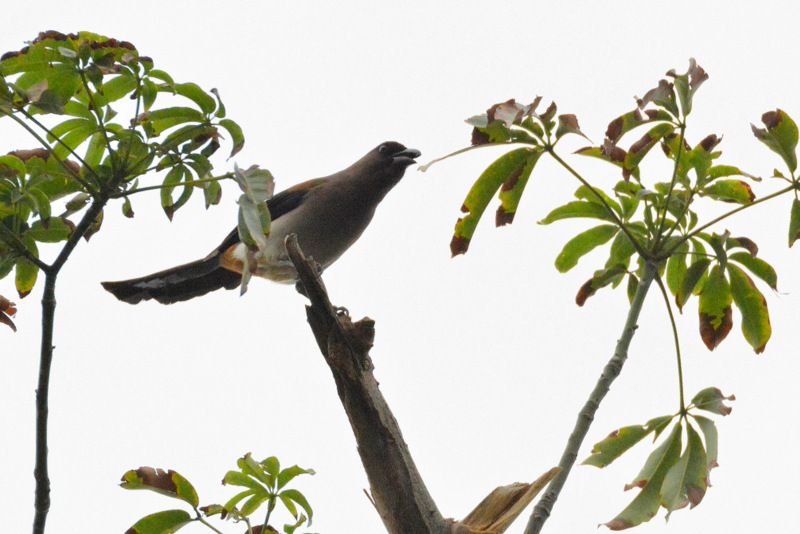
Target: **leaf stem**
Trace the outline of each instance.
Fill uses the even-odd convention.
[[[756,200],[748,204],[742,205],[724,214],[697,228],[676,242],[672,248],[664,254],[660,255],[658,259],[664,259],[668,257],[682,244],[700,233],[704,230],[725,219],[743,210],[772,199],[798,188],[794,184],[778,191]]]
[[[539,534],[556,501],[576,460],[579,451],[601,402],[608,392],[613,381],[618,377],[627,358],[628,350],[637,326],[637,322],[650,286],[657,275],[658,269],[657,264],[646,262],[643,267],[644,271],[631,304],[621,337],[618,342],[613,356],[606,365],[594,389],[579,414],[574,428],[569,438],[559,464],[561,471],[550,483],[547,490],[537,503],[523,534]]]
[[[89,109],[96,116],[98,124],[101,126],[100,130],[103,136],[109,154],[109,158],[111,162],[112,172],[115,176],[119,172],[118,165],[117,155],[112,148],[111,142],[108,136],[108,132],[104,126],[103,118],[93,98],[93,94],[89,86],[89,82],[86,78],[85,71],[81,68],[79,71],[81,79],[89,101]]]
[[[615,222],[625,234],[628,238],[632,245],[639,255],[646,259],[648,255],[641,247],[638,242],[633,236],[630,231],[607,202],[603,196],[599,194],[595,188],[590,185],[588,181],[584,178],[559,156],[554,152],[552,146],[548,145],[544,147],[547,152],[569,172],[575,177],[592,192],[605,208]]]
[[[129,191],[122,191],[114,193],[109,198],[123,198],[138,193],[155,190],[163,189],[167,187],[175,187],[173,186],[166,186],[162,185],[157,185],[144,187]],[[218,177],[206,178],[184,182],[177,185],[195,185],[205,183],[221,181],[227,179],[232,178],[233,174],[231,173],[226,173],[226,174]]]
[[[680,402],[680,413],[682,417],[686,414],[683,374],[682,369],[682,360],[678,333],[675,320],[671,306],[670,299],[662,280],[660,277],[656,277],[655,280],[661,291],[668,313],[672,329],[674,339],[676,354],[679,386]]]
[[[673,173],[670,181],[670,185],[665,202],[658,229],[655,235],[655,240],[653,248],[653,252],[657,251],[661,240],[660,238],[665,226],[669,203],[677,181],[677,175],[685,140],[685,132],[686,128],[685,119],[680,124],[680,132],[678,144],[678,148],[673,169]],[[676,225],[680,222],[676,221]]]
[[[94,197],[97,195],[96,189],[76,173],[59,157],[55,153],[50,144],[28,125],[13,113],[11,115],[0,107],[0,113],[11,118],[31,134],[51,156],[55,158],[62,168]],[[28,120],[30,120],[49,134],[50,130],[48,129],[31,115],[22,110],[22,112]],[[64,145],[71,153],[77,157],[92,174],[96,176],[93,169],[85,165],[84,161],[68,147]],[[59,143],[63,143],[60,139],[56,137]]]
[[[216,528],[209,522],[204,519],[199,511],[195,508],[195,511],[197,515],[197,520],[218,534],[223,534],[223,532]]]

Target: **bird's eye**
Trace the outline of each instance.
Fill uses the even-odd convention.
[[[384,155],[388,155],[390,152],[390,150],[388,146],[386,145],[381,145],[378,150],[379,153]]]

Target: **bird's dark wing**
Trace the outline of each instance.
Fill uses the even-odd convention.
[[[267,201],[267,205],[271,216],[271,220],[275,220],[298,207],[303,201],[310,190],[324,183],[328,179],[320,178],[298,184],[285,190],[274,196]],[[238,229],[234,228],[216,250],[221,254],[240,242]]]

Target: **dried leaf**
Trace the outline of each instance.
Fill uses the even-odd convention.
[[[0,322],[7,325],[15,332],[17,331],[16,327],[11,318],[15,316],[16,312],[16,307],[15,303],[11,302],[0,294]]]

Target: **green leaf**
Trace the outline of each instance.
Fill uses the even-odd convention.
[[[217,110],[214,116],[221,119],[226,116],[226,110],[218,91],[216,88],[213,88],[209,91],[216,97],[217,103]]]
[[[734,302],[742,315],[742,331],[746,340],[754,349],[756,353],[762,353],[771,335],[771,328],[766,300],[750,278],[744,271],[735,265],[728,263],[727,270],[730,280],[730,287]]]
[[[186,169],[181,165],[172,168],[164,179],[160,193],[162,207],[171,222],[175,210],[174,206],[174,202],[172,198],[172,193],[174,189],[179,183],[184,180]]]
[[[795,122],[783,110],[777,109],[776,110],[762,114],[762,122],[766,125],[766,129],[758,128],[754,125],[751,125],[755,137],[761,141],[769,148],[776,153],[781,156],[792,174],[797,170],[797,162],[796,149],[798,142],[798,128]]]
[[[296,465],[285,469],[280,472],[277,478],[277,489],[281,489],[290,481],[297,476],[303,474],[315,474],[314,470],[307,470],[299,467]]]
[[[313,515],[313,511],[305,497],[302,493],[296,490],[292,489],[288,489],[283,491],[279,494],[282,499],[287,498],[292,500],[298,504],[305,512],[308,517],[308,525],[310,526],[312,522]]]
[[[52,127],[47,135],[48,141],[53,142],[55,139],[60,138],[67,133],[77,128],[90,126],[95,128],[97,124],[94,120],[82,118],[73,118],[61,122]]]
[[[583,306],[588,298],[595,294],[597,290],[608,285],[619,281],[626,272],[626,268],[620,264],[609,268],[595,271],[593,277],[581,286],[576,297],[576,305]]]
[[[597,203],[585,201],[572,201],[558,207],[553,210],[543,219],[538,223],[545,225],[560,220],[571,218],[593,218],[607,221],[614,222],[614,218],[603,205]]]
[[[16,288],[20,297],[23,298],[29,294],[34,286],[38,275],[39,268],[35,265],[22,258],[16,259],[16,279],[15,277]],[[22,241],[27,251],[35,257],[39,257],[37,245],[30,235],[22,235]]]
[[[661,503],[667,510],[667,520],[672,512],[688,505],[693,508],[700,503],[707,489],[708,460],[701,438],[691,425],[687,425],[687,446],[679,461],[669,470],[663,484],[661,492]]]
[[[800,238],[800,201],[796,197],[793,201],[790,213],[789,236],[789,248]]]
[[[228,501],[223,507],[227,512],[232,512],[238,503],[244,499],[254,494],[257,490],[250,489],[241,492],[237,494]]]
[[[669,424],[675,416],[673,415],[667,415],[654,418],[650,420],[646,423],[646,428],[654,430],[654,443],[662,433],[669,425]]]
[[[608,242],[619,230],[618,226],[610,225],[601,225],[585,231],[579,234],[566,243],[561,252],[557,257],[555,261],[555,265],[558,270],[563,273],[568,271],[575,266],[580,258],[595,248]]]
[[[627,291],[627,295],[630,303],[632,303],[636,292],[638,290],[638,286],[639,280],[635,275],[631,273],[628,277]]]
[[[73,129],[61,138],[61,142],[54,145],[53,152],[58,158],[63,160],[70,156],[72,151],[74,151],[88,138],[97,131],[97,126],[89,121],[86,121],[85,123]]]
[[[136,470],[130,470],[124,474],[120,486],[125,489],[134,490],[148,490],[187,502],[193,507],[197,507],[199,503],[197,492],[191,483],[180,474],[172,470],[155,469],[150,467],[141,467]]]
[[[233,157],[235,155],[243,148],[245,140],[241,127],[236,123],[229,119],[223,119],[219,121],[219,126],[223,127],[230,135],[233,145],[229,158]]]
[[[142,82],[141,94],[143,110],[145,112],[149,112],[156,100],[160,89],[150,79],[144,78]]]
[[[66,210],[64,215],[70,215],[77,212],[81,210],[88,204],[91,199],[91,195],[87,193],[79,193],[74,196],[67,202],[65,206]]]
[[[692,416],[700,427],[705,439],[705,443],[707,458],[707,472],[708,474],[712,468],[717,467],[718,441],[718,434],[716,426],[712,420],[702,416],[696,415],[692,415]],[[709,475],[707,474],[706,478],[707,484]]]
[[[687,272],[687,257],[689,250],[689,242],[684,242],[673,251],[668,260],[666,275],[667,285],[671,293],[676,296],[679,292]]]
[[[609,258],[604,266],[607,268],[617,265],[621,265],[627,269],[630,263],[630,259],[636,251],[627,234],[620,231],[616,235],[610,247]],[[633,229],[629,224],[628,228],[633,234]]]
[[[95,120],[95,117],[90,110],[88,105],[74,100],[71,100],[64,105],[64,113],[68,115],[83,118],[89,120]]]
[[[591,465],[602,468],[610,464],[616,459],[641,440],[653,430],[641,425],[634,425],[621,428],[612,432],[603,440],[595,444],[591,452],[592,454],[582,463],[585,465]]]
[[[281,495],[277,498],[279,498],[286,508],[292,515],[293,517],[297,518],[298,514],[297,512],[297,508],[294,502],[289,498]]]
[[[35,212],[39,214],[42,220],[46,220],[50,218],[51,214],[51,207],[49,198],[42,190],[36,187],[30,187],[27,192],[33,202],[35,208]]]
[[[241,515],[248,516],[255,512],[262,504],[270,498],[270,495],[262,489],[263,490],[258,491],[247,500],[241,508]]]
[[[522,194],[536,164],[541,156],[545,151],[537,146],[532,151],[522,171],[519,175],[513,173],[506,182],[504,182],[500,189],[499,197],[501,204],[498,208],[496,215],[496,226],[502,226],[512,222],[517,210]]]
[[[602,205],[604,203],[599,199],[601,198],[616,212],[619,217],[622,217],[623,213],[622,209],[618,203],[601,190],[596,188],[591,188],[585,185],[581,185],[575,192],[574,196],[580,200],[584,200]]]
[[[641,487],[642,489],[629,505],[613,520],[605,524],[610,530],[621,530],[633,527],[650,520],[657,513],[660,506],[660,491],[666,475],[673,465],[678,461],[681,449],[681,424],[678,423],[664,443],[655,450],[649,457],[644,467],[633,483],[625,488]]]
[[[184,83],[175,85],[176,92],[180,95],[190,99],[207,115],[212,113],[216,108],[216,102],[214,98],[210,96],[198,86],[193,83]]]
[[[638,108],[619,117],[610,123],[605,134],[607,139],[615,143],[624,135],[630,131],[642,125],[656,121],[672,121],[672,116],[664,110],[649,110],[645,111],[646,117],[642,115],[642,111]]]
[[[175,85],[176,85],[172,77],[166,72],[162,70],[157,69],[153,69],[147,74],[152,78],[165,82],[170,88],[174,89]]]
[[[216,127],[206,124],[191,124],[180,128],[170,133],[161,144],[161,150],[176,150],[178,146],[190,141],[193,146],[191,150],[197,149],[198,143],[204,143],[216,133]]]
[[[148,137],[157,137],[164,131],[177,125],[189,122],[196,123],[203,123],[206,117],[200,112],[193,108],[185,107],[172,107],[148,112],[139,117],[143,125],[147,125],[149,132]]]
[[[34,286],[38,275],[38,267],[24,259],[18,259],[16,262],[16,279],[15,277],[16,288],[20,297],[23,298],[29,294]]]
[[[99,166],[105,153],[106,147],[105,138],[101,132],[97,132],[92,135],[88,145],[84,159],[86,166],[94,170]]]
[[[741,180],[731,179],[725,180],[717,180],[699,191],[700,196],[707,196],[715,200],[746,205],[754,201],[756,197],[748,183]]]
[[[659,140],[670,134],[674,131],[675,126],[670,123],[661,123],[652,128],[651,130],[631,146],[625,157],[623,165],[623,171],[626,178],[637,168],[639,164],[649,151],[657,144]]]
[[[715,234],[710,235],[703,233],[698,233],[697,236],[711,245],[713,249],[717,260],[723,268],[724,268],[727,263],[727,249],[726,247],[730,233],[726,230],[722,235],[714,233]]]
[[[709,168],[708,173],[709,180],[714,180],[718,178],[732,176],[744,176],[758,182],[761,181],[761,178],[744,172],[737,167],[729,165],[717,165]]]
[[[235,165],[234,178],[244,193],[238,201],[240,207],[238,228],[240,237],[245,244],[252,249],[263,250],[266,245],[265,237],[270,231],[271,218],[265,202],[271,197],[274,189],[274,181],[269,171],[260,169],[256,166],[251,167],[243,172]]]
[[[0,156],[0,175],[5,175],[9,171],[17,176],[24,176],[27,172],[25,164],[20,158],[12,154],[9,154]]]
[[[718,388],[710,387],[702,390],[693,397],[690,404],[699,409],[725,416],[731,413],[732,408],[724,404],[725,399],[731,401],[735,400],[735,395],[725,397]]]
[[[690,265],[682,279],[682,282],[676,295],[676,304],[680,311],[702,278],[706,275],[708,268],[712,260],[706,257],[701,257]]]
[[[40,220],[34,221],[29,229],[25,234],[36,241],[41,242],[54,243],[66,240],[72,232],[71,228],[65,223],[63,219],[55,217],[49,219],[46,225]]]
[[[270,483],[273,484],[275,483],[276,479],[280,472],[280,464],[278,458],[274,456],[271,456],[260,462],[262,466],[264,466],[265,470],[270,476]]]
[[[228,484],[245,487],[255,491],[263,491],[264,487],[251,477],[239,471],[234,471],[232,470],[227,472],[223,480],[223,484]]]
[[[603,147],[585,147],[576,151],[576,154],[597,158],[610,163],[623,169],[623,174],[627,182],[630,175],[638,180],[640,173],[638,168],[633,169],[629,174],[625,174],[629,172],[624,170],[624,164],[627,154],[625,150],[619,147],[611,145],[611,146],[604,145]]]
[[[125,217],[130,218],[134,218],[134,212],[129,197],[126,196],[123,201],[122,212]]]
[[[775,270],[772,266],[762,259],[754,257],[749,253],[745,252],[736,252],[728,256],[729,260],[738,262],[743,265],[755,275],[768,284],[773,290],[777,291],[777,275]]]
[[[728,335],[732,327],[732,313],[731,304],[733,299],[729,282],[725,277],[723,268],[719,265],[715,265],[710,272],[708,280],[699,296],[700,333],[703,341],[709,350],[714,350]]]
[[[175,532],[184,526],[195,521],[186,511],[177,509],[175,510],[168,510],[148,515],[138,521],[128,530],[126,534],[170,534]]]
[[[477,180],[469,192],[462,206],[461,211],[467,214],[456,223],[455,231],[451,244],[451,251],[453,256],[465,253],[479,221],[489,203],[494,195],[503,184],[508,182],[515,176],[521,176],[528,162],[529,157],[534,153],[534,149],[523,147],[511,151],[501,156],[486,169]]]
[[[215,205],[219,204],[222,194],[221,184],[217,181],[213,181],[202,184],[202,188],[204,193],[205,205],[207,210],[211,205]]]
[[[270,486],[274,485],[273,479],[269,474],[265,472],[263,465],[253,459],[251,454],[247,453],[241,458],[237,460],[237,465],[244,474],[256,479],[265,485]]]
[[[137,87],[137,81],[135,77],[129,73],[125,72],[123,74],[114,77],[107,81],[101,86],[100,91],[105,100],[105,104],[116,101],[135,91]]]

